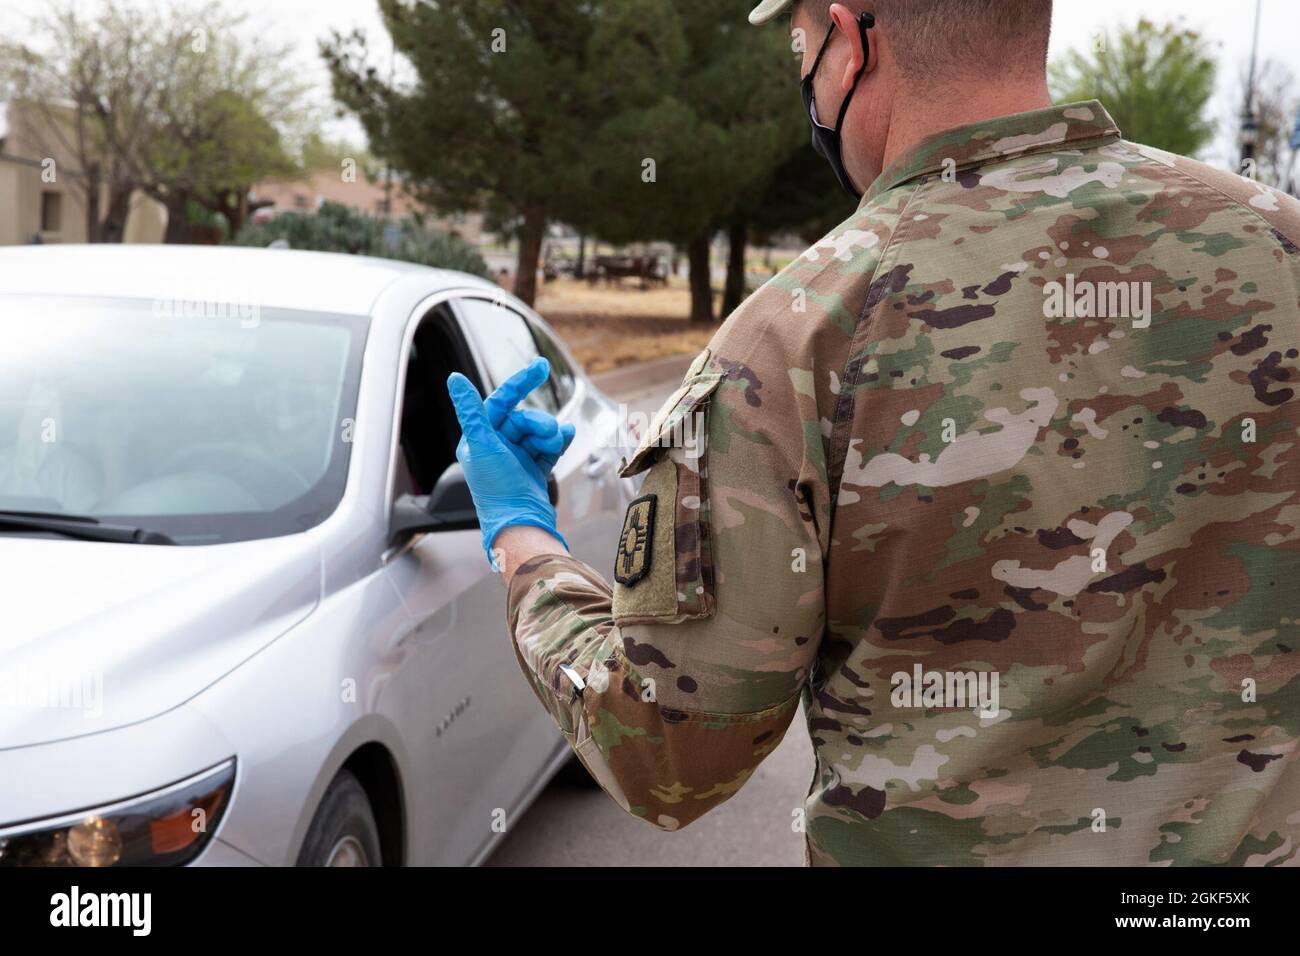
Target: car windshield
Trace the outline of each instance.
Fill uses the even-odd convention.
[[[366,324],[363,318],[273,309],[178,308],[175,302],[64,297],[0,296],[0,510],[90,516],[107,523],[137,526],[165,533],[179,544],[198,545],[271,537],[309,529],[333,512],[345,488]]]

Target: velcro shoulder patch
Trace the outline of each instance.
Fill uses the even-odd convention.
[[[669,459],[663,458],[650,468],[643,483],[640,496],[629,505],[615,559],[612,611],[615,623],[665,622],[678,617],[678,597],[675,547],[676,541],[677,466]]]
[[[657,499],[656,494],[648,494],[634,500],[629,504],[619,542],[619,547],[615,562],[615,581],[625,586],[632,587],[642,580],[651,570]]]

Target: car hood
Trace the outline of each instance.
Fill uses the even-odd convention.
[[[0,534],[0,749],[41,743],[103,731],[153,717],[189,699],[307,617],[320,600],[321,578],[319,551],[309,535],[204,547],[129,545]]]

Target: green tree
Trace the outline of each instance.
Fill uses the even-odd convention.
[[[780,68],[790,51],[780,31],[752,30],[744,21],[751,4],[743,0],[671,0],[672,27],[684,44],[684,55],[674,58],[677,70],[659,72],[645,88],[654,98],[608,119],[593,136],[588,161],[575,175],[584,203],[567,211],[566,219],[612,243],[662,238],[685,248],[690,266],[692,320],[710,321],[714,318],[710,252],[712,235],[726,226],[737,242],[739,268],[733,256],[731,273],[740,275],[743,290],[743,251],[746,237],[744,209],[762,195],[778,166],[808,134],[791,73]]]
[[[746,209],[751,229],[757,239],[766,240],[779,233],[791,233],[808,244],[822,237],[854,213],[858,204],[840,188],[831,168],[824,158],[815,152],[810,143],[806,143],[788,157],[774,173],[768,188],[757,201]]]
[[[1208,41],[1200,34],[1173,24],[1157,25],[1143,18],[1132,28],[1098,34],[1092,53],[1071,50],[1061,62],[1050,65],[1049,78],[1054,97],[1059,102],[1097,98],[1106,107],[1127,139],[1184,155],[1194,155],[1210,143],[1214,134],[1214,123],[1207,117],[1206,106],[1214,90],[1216,63]]]
[[[855,202],[840,188],[828,163],[806,142],[771,173],[765,188],[749,195],[734,209],[728,228],[730,253],[721,314],[726,315],[742,302],[748,291],[745,282],[745,250],[751,239],[766,243],[778,234],[791,233],[806,243],[814,242],[854,212]],[[800,131],[806,134],[806,125]]]
[[[295,131],[308,115],[301,105],[306,87],[282,64],[286,50],[240,36],[246,18],[227,14],[217,2],[179,3],[163,10],[107,0],[91,18],[82,15],[73,0],[61,0],[32,24],[33,43],[0,49],[6,85],[42,116],[41,133],[75,156],[79,169],[67,171],[86,199],[90,241],[120,240],[133,190],[140,189],[169,206],[168,239],[185,239],[192,202],[225,216],[234,230],[240,226],[248,187],[261,178],[292,169],[281,136]]]
[[[167,242],[189,241],[189,218],[183,213],[193,202],[226,219],[231,235],[239,230],[247,213],[247,191],[265,177],[291,174],[297,166],[285,145],[285,138],[298,138],[311,117],[303,105],[307,87],[284,65],[289,48],[267,44],[255,36],[245,36],[246,16],[228,14],[217,2],[174,6],[153,27],[167,48],[179,48],[166,77],[159,78],[166,91],[153,117],[151,135],[140,147],[137,160],[144,189],[169,208]]]
[[[263,247],[282,239],[292,249],[335,252],[383,257],[466,272],[490,279],[488,266],[474,246],[459,238],[408,221],[392,223],[361,213],[341,204],[326,201],[313,213],[284,212],[265,222],[246,225],[231,241],[233,245]]]
[[[618,114],[625,104],[654,94],[656,76],[673,73],[680,46],[665,0],[627,0],[575,3],[570,0],[443,0],[436,4],[409,4],[394,0],[379,0],[380,11],[395,48],[410,68],[411,82],[390,83],[388,71],[371,64],[364,34],[337,35],[321,45],[336,99],[360,119],[375,154],[401,172],[408,191],[443,213],[484,210],[492,222],[507,224],[520,240],[514,292],[527,303],[535,299],[537,269],[547,221],[580,205],[572,172],[585,164],[593,131],[603,118]]]
[[[367,150],[343,139],[328,139],[315,129],[306,134],[299,151],[298,172],[309,173],[327,170],[337,173],[346,161],[353,161],[369,182],[376,182],[383,176],[384,168]]]
[[[80,194],[86,213],[86,231],[89,242],[121,241],[133,191],[141,183],[134,150],[147,137],[163,93],[155,78],[155,66],[179,54],[159,42],[151,16],[108,0],[95,17],[84,16],[70,0],[51,5],[29,22],[29,42],[0,40],[0,69],[7,95],[20,108],[10,112],[23,118],[24,134],[48,155],[70,156],[76,168],[58,170],[58,175]]]
[[[247,194],[251,186],[267,176],[286,175],[296,170],[294,162],[284,150],[279,133],[248,97],[229,91],[217,91],[194,103],[191,109],[174,111],[161,126],[169,134],[152,140],[145,154],[148,192],[166,205],[169,211],[166,242],[189,241],[189,219],[184,213],[192,202],[224,218],[232,235],[240,229],[247,214]]]

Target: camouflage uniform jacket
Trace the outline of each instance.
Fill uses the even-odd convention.
[[[525,674],[593,775],[626,810],[661,828],[680,829],[736,792],[778,742],[802,702],[817,761],[805,808],[773,808],[773,827],[803,823],[812,864],[1274,864],[1300,861],[1300,399],[1300,203],[1250,179],[1126,141],[1097,101],[996,118],[928,138],[882,173],[851,217],[766,285],[727,320],[622,471],[646,476],[618,546],[614,585],[569,556],[542,557],[524,565],[509,587],[508,620]],[[708,437],[702,456],[672,440],[683,420],[702,421]]]

